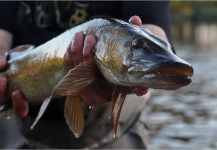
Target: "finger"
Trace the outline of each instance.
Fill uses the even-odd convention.
[[[87,35],[84,42],[83,53],[83,58],[85,62],[94,62],[93,52],[94,46],[96,42],[96,40],[94,36],[92,35]]]
[[[12,95],[13,105],[13,107],[15,114],[21,118],[23,118],[27,116],[29,109],[28,104],[25,98],[21,92],[17,90],[18,91],[14,91]]]
[[[96,87],[90,90],[91,95],[94,99],[94,101],[98,104],[103,105],[110,101],[109,94],[104,91],[100,88],[98,87]]]
[[[81,94],[81,96],[85,103],[88,103],[86,104],[93,105],[91,104],[96,103],[102,105],[103,105],[110,101],[111,101],[112,94],[114,89],[114,85],[111,84],[106,81],[101,81],[101,82],[97,84],[98,85],[89,91]]]
[[[80,93],[81,99],[82,97],[83,102],[89,105],[93,105],[95,103],[94,99],[89,91],[86,92],[81,94]]]
[[[101,81],[100,83],[98,83],[96,87],[90,90],[90,93],[92,97],[93,97],[95,102],[101,105],[103,105],[110,101],[111,101],[112,97],[112,94],[114,90],[114,86],[115,85],[111,84],[105,80]]]
[[[4,77],[0,77],[0,104],[4,102],[5,98],[4,100],[5,96],[4,98],[5,95],[7,83],[7,79]]]
[[[4,56],[0,55],[0,70],[4,69],[6,67],[7,63],[6,58]]]
[[[71,44],[67,49],[67,53],[66,60],[67,64],[70,69],[74,68],[74,65],[72,57]]]
[[[79,65],[82,61],[83,63],[83,51],[82,53],[83,49],[83,44],[84,38],[82,33],[79,32],[78,31],[75,35],[73,40],[71,44],[71,50],[72,58],[74,65],[75,66]]]
[[[102,88],[104,92],[105,90],[105,92],[109,97],[111,101],[112,94],[115,89],[116,85],[110,83],[106,80],[102,80],[97,84],[97,88],[98,86],[101,90]]]
[[[144,95],[148,93],[149,88],[145,87],[132,87],[131,90],[131,92],[135,93],[137,96],[140,96]]]
[[[129,22],[133,24],[138,26],[142,26],[142,22],[140,18],[141,17],[136,16],[132,16],[129,20]]]

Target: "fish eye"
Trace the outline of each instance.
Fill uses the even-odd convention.
[[[132,43],[132,48],[134,49],[138,49],[142,48],[142,47],[144,43],[142,39],[140,38],[133,40]]]

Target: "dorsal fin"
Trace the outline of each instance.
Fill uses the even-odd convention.
[[[35,46],[30,44],[24,44],[26,45],[21,45],[16,47],[11,50],[6,54],[4,54],[8,57],[11,57],[7,59],[10,59],[15,58],[20,55],[24,52],[31,50],[35,48]]]
[[[9,51],[9,54],[17,52],[18,53],[19,52],[23,52],[29,50],[31,50],[35,48],[35,46],[30,44],[24,44],[26,45],[22,45],[15,47]]]

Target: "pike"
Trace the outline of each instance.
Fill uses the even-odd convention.
[[[82,104],[82,100],[79,94],[87,91],[93,88],[99,80],[100,76],[102,76],[111,83],[116,85],[112,98],[111,117],[113,114],[114,120],[114,135],[116,135],[117,126],[125,96],[128,92],[130,87],[135,86],[141,86],[155,89],[174,90],[187,85],[191,83],[191,78],[193,74],[193,69],[191,65],[174,54],[170,44],[153,34],[145,28],[139,27],[121,20],[108,18],[96,18],[72,28],[42,45],[35,48],[30,45],[26,45],[20,46],[9,52],[8,69],[0,74],[6,76],[8,80],[7,96],[7,103],[0,106],[0,116],[6,116],[10,115],[9,110],[11,110],[8,104],[11,103],[11,95],[14,90],[21,90],[30,104],[42,103],[39,113],[32,126],[32,129],[43,114],[52,99],[57,97],[66,96],[64,115],[67,123],[70,129],[77,138],[82,134],[84,126],[84,113]],[[74,68],[69,68],[66,61],[67,51],[76,32],[80,32],[86,35],[92,34],[96,37],[97,41],[94,48],[94,56],[95,64],[88,62],[83,62]]]

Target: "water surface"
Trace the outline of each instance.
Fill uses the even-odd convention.
[[[147,106],[143,113],[143,119],[146,121],[147,125],[150,129],[150,136],[151,148],[156,149],[156,148],[161,149],[165,148],[168,149],[181,149],[192,148],[196,149],[199,148],[208,149],[210,148],[217,149],[217,46],[209,47],[199,47],[195,45],[188,45],[176,44],[177,55],[187,61],[193,66],[194,70],[194,75],[192,79],[192,83],[190,85],[174,91],[152,90],[152,98],[148,101]]]

